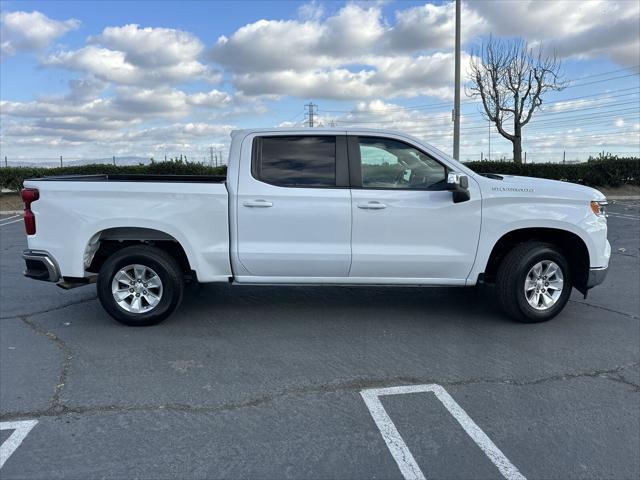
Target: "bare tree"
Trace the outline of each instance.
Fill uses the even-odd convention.
[[[482,45],[480,49],[472,52],[470,71],[471,82],[467,87],[467,96],[481,99],[486,118],[494,124],[501,135],[512,142],[514,163],[522,163],[522,129],[531,119],[534,112],[542,105],[542,95],[548,90],[562,90],[565,84],[561,77],[561,63],[555,51],[549,56],[545,56],[541,45],[535,50],[522,40],[496,40],[490,37],[487,43]],[[512,121],[512,129],[506,126]]]

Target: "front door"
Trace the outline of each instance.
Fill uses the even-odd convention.
[[[286,277],[303,277],[309,281],[324,277],[347,277],[351,259],[351,202],[348,184],[348,168],[346,154],[346,135],[319,135],[259,136],[246,140],[252,142],[248,147],[252,153],[250,172],[246,171],[248,163],[242,163],[237,197],[238,237],[238,259],[249,275],[264,281],[278,281],[277,276],[286,282]],[[251,281],[262,281],[252,277]]]
[[[392,138],[360,136],[350,138],[349,154],[352,167],[352,212],[353,218],[352,241],[352,264],[349,276],[366,279],[379,278],[381,283],[410,283],[420,279],[426,283],[463,284],[471,269],[475,258],[481,222],[479,189],[473,180],[469,179],[471,200],[454,204],[451,192],[444,190],[448,171],[444,165],[412,145]]]

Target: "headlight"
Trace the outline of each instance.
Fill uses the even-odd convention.
[[[606,217],[606,206],[609,204],[605,201],[591,201],[591,204],[590,202],[592,212],[597,216]]]

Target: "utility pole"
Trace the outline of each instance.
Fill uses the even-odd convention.
[[[311,103],[305,105],[308,109],[307,115],[308,119],[308,126],[311,128],[315,127],[314,126],[314,115],[317,114],[317,105],[310,102]]]
[[[527,153],[525,150],[524,155],[524,162],[526,165],[527,161]]]
[[[563,164],[566,164],[566,150],[563,150]]]
[[[454,133],[453,156],[456,160],[459,160],[460,136],[460,69],[461,71],[460,63],[461,23],[461,0],[456,0],[455,40],[455,74],[454,107]]]
[[[63,163],[62,154],[60,157],[60,167],[63,167]]]
[[[212,166],[213,164],[213,148],[214,147],[210,146],[210,162],[209,166]]]
[[[115,167],[116,164],[116,160],[114,155],[113,157],[113,164]]]
[[[8,168],[8,165],[7,156],[4,157],[5,163],[5,167]]]

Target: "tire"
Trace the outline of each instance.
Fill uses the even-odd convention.
[[[146,326],[158,324],[165,319],[178,307],[182,300],[184,287],[183,273],[176,259],[163,250],[151,246],[141,245],[127,247],[109,256],[100,269],[97,281],[97,291],[100,302],[107,313],[120,323],[131,326]],[[116,301],[115,295],[120,295],[121,302]],[[114,289],[118,289],[117,293],[113,293]],[[128,280],[134,281],[127,285]]]
[[[563,254],[553,245],[547,243],[531,241],[515,246],[505,257],[499,267],[496,278],[496,294],[498,302],[503,311],[515,320],[526,323],[533,323],[546,321],[556,316],[565,306],[570,296],[572,288],[572,280],[569,264]],[[555,273],[548,277],[543,275],[538,281],[538,273],[544,273],[545,267],[549,267],[547,271],[552,273],[554,263],[561,273]],[[530,303],[530,298],[532,303],[537,304],[537,308]],[[525,293],[525,284],[529,291]],[[533,269],[540,265],[541,269]],[[560,285],[560,293],[556,294]]]

